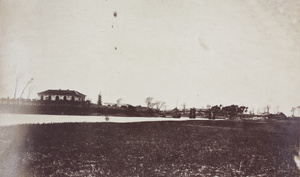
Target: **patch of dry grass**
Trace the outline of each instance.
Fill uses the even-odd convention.
[[[119,124],[115,123],[74,123],[56,124],[24,125],[4,127],[0,127],[0,172],[0,176],[120,176],[252,176],[299,176],[300,172],[296,168],[293,158],[299,145],[299,122],[273,122],[261,123],[257,122],[211,121],[187,121],[185,122],[151,122]]]

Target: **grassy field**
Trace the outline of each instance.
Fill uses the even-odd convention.
[[[75,123],[55,124],[21,125],[0,127],[0,176],[277,176],[300,176],[300,173],[293,160],[294,155],[299,151],[299,133],[300,125],[299,121],[264,122],[226,121],[181,121],[179,122],[156,122],[128,123],[124,124],[116,123]]]

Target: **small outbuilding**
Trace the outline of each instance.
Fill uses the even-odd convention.
[[[286,119],[287,117],[284,113],[280,112],[281,113],[274,114],[270,114],[268,117],[268,118],[273,119]]]

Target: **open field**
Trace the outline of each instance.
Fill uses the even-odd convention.
[[[0,176],[216,176],[300,176],[300,173],[293,160],[294,155],[299,151],[299,145],[300,121],[257,122],[251,121],[201,121],[163,122],[119,123],[71,123],[53,124],[19,125],[0,127]]]

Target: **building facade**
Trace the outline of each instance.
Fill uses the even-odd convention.
[[[38,96],[40,100],[58,101],[60,100],[69,101],[85,101],[85,97],[87,96],[77,91],[73,90],[64,90],[58,89],[60,90],[48,90],[41,92],[38,93]]]

